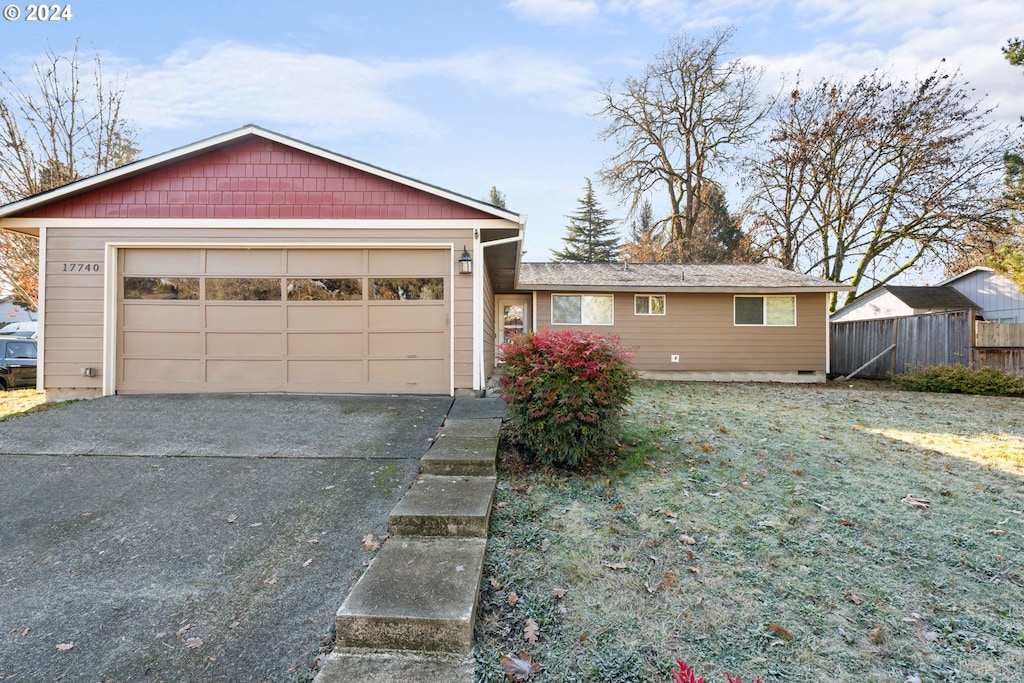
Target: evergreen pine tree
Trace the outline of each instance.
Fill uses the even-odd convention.
[[[562,251],[552,250],[555,261],[592,263],[615,261],[619,250],[619,237],[613,225],[617,220],[608,218],[605,209],[600,207],[594,195],[591,180],[587,177],[585,195],[579,202],[578,210],[568,217],[570,222],[567,228],[567,235],[562,238],[565,245]]]

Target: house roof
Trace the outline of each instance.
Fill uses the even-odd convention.
[[[763,264],[689,264],[585,263],[562,262],[554,263],[533,263],[521,263],[517,285],[518,289],[571,291],[575,290],[602,291],[650,289],[668,291],[735,292],[771,291],[776,292],[819,292],[848,291],[852,288],[811,276]]]
[[[913,310],[952,310],[970,308],[977,308],[976,304],[963,294],[951,286],[898,286],[888,285],[883,288]]]
[[[512,212],[472,198],[338,154],[322,148],[250,124],[240,128],[163,153],[150,157],[4,205],[0,206],[0,218],[19,214],[81,192],[134,176],[250,137],[262,138],[395,182],[399,183],[500,218],[513,221],[521,226],[526,223],[526,216]]]

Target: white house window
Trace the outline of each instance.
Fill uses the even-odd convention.
[[[614,295],[564,295],[552,294],[551,299],[552,304],[551,319],[552,325],[613,325]]]
[[[788,296],[735,296],[734,301],[734,325],[769,326],[796,326],[796,296]]]
[[[665,315],[666,311],[666,299],[665,295],[634,295],[634,311],[635,315]]]

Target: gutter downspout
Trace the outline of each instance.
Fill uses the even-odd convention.
[[[473,245],[473,258],[475,263],[481,264],[481,267],[474,268],[473,321],[473,392],[484,390],[485,375],[483,350],[484,344],[484,331],[482,325],[484,318],[484,285],[484,270],[482,266],[484,262],[484,248],[513,243],[521,243],[524,238],[524,226],[520,224],[517,236],[486,242],[480,242],[479,230],[474,230]],[[492,307],[494,302],[489,302]]]

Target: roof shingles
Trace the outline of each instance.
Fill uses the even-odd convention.
[[[556,263],[522,263],[518,280],[518,289],[582,289],[586,288],[619,289],[713,290],[721,291],[746,290],[801,290],[828,291],[847,290],[845,286],[811,276],[762,264],[689,264],[587,263],[560,262]]]

